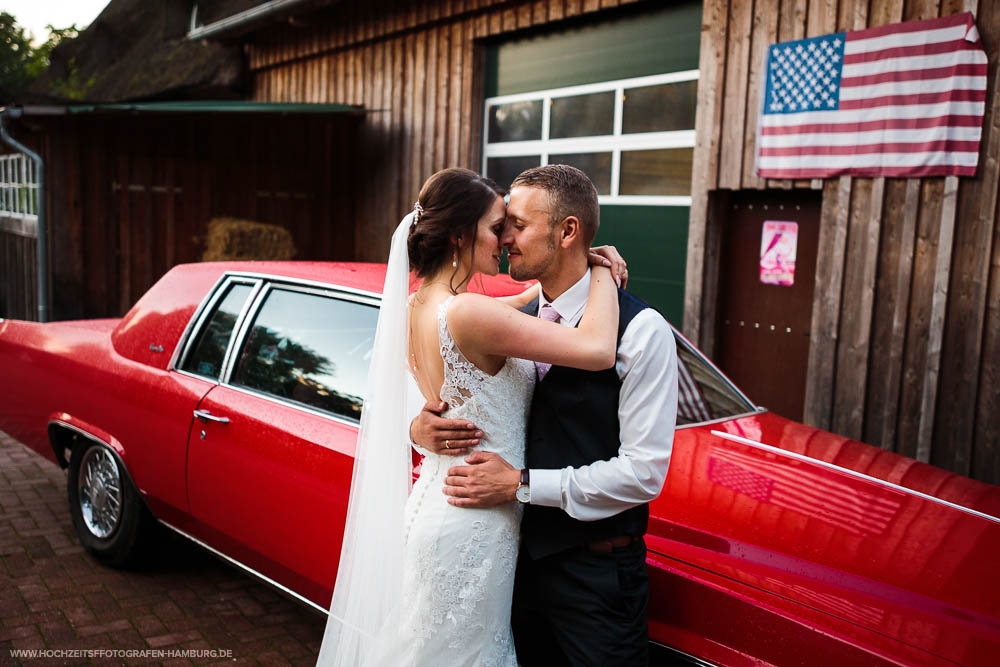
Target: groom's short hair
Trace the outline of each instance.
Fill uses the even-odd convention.
[[[599,214],[598,194],[595,186],[583,171],[573,166],[562,164],[551,164],[527,169],[515,178],[510,187],[522,186],[539,188],[548,192],[550,205],[550,224],[554,225],[570,216],[574,216],[580,221],[583,239],[586,247],[590,246],[599,228]]]

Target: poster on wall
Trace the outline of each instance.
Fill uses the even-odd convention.
[[[797,244],[798,226],[796,222],[784,221],[764,221],[762,230],[760,260],[760,282],[764,284],[790,286],[794,284],[794,278]]]

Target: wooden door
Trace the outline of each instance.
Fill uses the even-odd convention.
[[[717,322],[716,361],[726,374],[756,403],[790,419],[802,420],[803,414],[821,201],[819,192],[768,192],[734,193],[718,211],[722,217]],[[794,263],[788,256],[794,247]]]

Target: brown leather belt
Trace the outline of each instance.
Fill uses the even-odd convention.
[[[610,553],[613,549],[625,547],[641,539],[641,537],[638,537],[625,535],[589,543],[585,546],[587,550],[595,552]]]

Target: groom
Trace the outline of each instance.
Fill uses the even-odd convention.
[[[643,535],[647,528],[648,502],[658,496],[666,476],[671,453],[677,401],[677,361],[673,334],[661,314],[621,289],[617,360],[614,368],[593,372],[536,363],[538,376],[528,426],[525,470],[516,470],[495,453],[473,452],[449,471],[444,492],[454,506],[485,507],[517,501],[525,505],[511,621],[521,665],[645,665],[648,659],[646,610],[649,594]],[[502,244],[508,249],[511,275],[516,280],[539,279],[541,295],[522,310],[570,326],[578,325],[588,298],[590,277],[587,254],[600,222],[596,188],[582,171],[566,165],[548,165],[523,171],[512,184]],[[410,427],[415,443],[440,453],[472,446],[478,433],[469,422],[442,419],[431,410],[439,405],[429,403]]]

